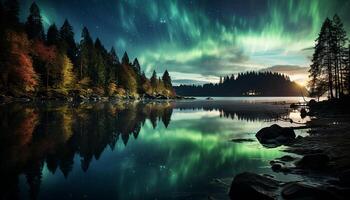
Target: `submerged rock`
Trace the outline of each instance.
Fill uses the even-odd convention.
[[[271,169],[275,172],[282,172],[286,173],[292,171],[287,167],[286,163],[283,162],[278,160],[272,160],[271,162],[270,160]]]
[[[254,139],[246,138],[234,138],[236,139],[231,139],[231,141],[237,143],[250,142],[254,142],[255,140]]]
[[[317,170],[326,168],[328,166],[330,159],[328,155],[321,153],[316,153],[314,154],[310,154],[306,155],[298,161],[296,162],[296,166],[300,168],[309,169],[313,169]]]
[[[314,200],[334,200],[338,199],[337,197],[328,191],[324,189],[304,184],[305,183],[291,182],[293,183],[289,183],[284,186],[281,193],[283,198],[287,200],[301,199]]]
[[[286,156],[283,156],[277,159],[279,160],[287,162],[294,161],[295,159],[295,158],[289,155],[284,155]]]
[[[293,129],[289,128],[284,128],[276,124],[274,124],[269,127],[262,128],[262,129],[257,132],[256,136],[260,143],[268,147],[274,147],[279,146],[284,144],[288,144],[294,141],[296,136]]]
[[[274,199],[276,190],[278,189],[280,182],[277,181],[271,178],[252,173],[246,172],[237,175],[236,176],[232,182],[229,192],[229,197],[232,199],[238,200],[242,199],[257,200],[270,200]]]

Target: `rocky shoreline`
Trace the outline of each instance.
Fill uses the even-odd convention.
[[[286,155],[280,158],[270,161],[271,168],[274,172],[301,176],[303,180],[287,182],[277,180],[275,177],[268,175],[263,175],[246,172],[236,175],[231,184],[229,191],[229,195],[231,199],[300,199],[347,199],[350,194],[350,116],[347,111],[347,103],[345,101],[336,103],[324,102],[319,103],[313,102],[309,102],[314,105],[308,105],[306,113],[315,117],[309,122],[305,126],[308,130],[309,135],[305,137],[296,136],[292,128],[285,128],[275,125],[261,129],[256,135],[259,142],[263,145],[272,148],[282,145],[287,147],[283,150],[296,156]]]

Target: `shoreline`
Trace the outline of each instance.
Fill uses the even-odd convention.
[[[311,107],[309,113],[314,116],[308,121],[302,129],[306,128],[307,136],[303,137],[298,136],[292,143],[286,144],[283,150],[286,154],[279,158],[269,161],[272,171],[276,173],[281,173],[285,175],[298,175],[302,179],[298,181],[288,181],[286,182],[278,180],[272,174],[262,175],[246,172],[235,176],[230,186],[230,194],[231,199],[305,199],[346,199],[350,194],[350,114],[346,111],[347,107],[341,107],[330,101],[318,103]],[[330,109],[326,111],[325,107],[336,107],[336,112],[331,112],[335,109]],[[346,102],[340,101],[342,106],[346,105]],[[245,180],[250,178],[252,181]]]

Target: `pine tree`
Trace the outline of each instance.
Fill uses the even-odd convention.
[[[74,39],[74,35],[73,28],[70,24],[68,20],[66,19],[60,29],[60,38],[62,43],[61,45],[61,49],[62,51],[67,53],[67,55],[70,59],[74,65],[76,65],[76,61],[77,49],[76,44]]]
[[[122,64],[125,65],[130,65],[129,57],[128,56],[127,52],[124,52],[122,59]]]
[[[166,69],[162,77],[162,81],[164,85],[164,89],[166,90],[166,94],[167,96],[172,95],[174,95],[175,91],[174,93],[173,88],[171,78],[168,71]]]
[[[36,3],[35,2],[31,5],[30,9],[30,13],[28,17],[25,25],[26,31],[27,34],[29,39],[33,39],[42,40],[42,42],[45,38],[44,27],[43,29],[42,18],[40,12],[40,10]]]
[[[166,88],[167,89],[171,89],[172,87],[172,83],[171,78],[168,71],[166,69],[162,77],[162,81],[163,81]]]
[[[79,49],[79,70],[77,70],[79,77],[80,80],[87,76],[89,71],[91,71],[92,63],[91,60],[93,52],[93,42],[89,32],[87,28],[85,26],[82,31],[81,38],[82,38],[80,42]]]
[[[152,75],[150,79],[151,85],[154,91],[157,87],[157,78],[158,80],[157,75],[155,70],[154,70]]]
[[[57,46],[58,44],[59,46],[60,35],[59,37],[59,32],[55,24],[52,24],[48,29],[47,33],[47,37],[46,44],[50,46],[53,45]]]
[[[95,62],[95,66],[97,71],[97,85],[100,86],[104,86],[105,88],[108,86],[109,80],[109,75],[107,75],[106,70],[107,67],[108,69],[107,62],[107,52],[103,45],[102,44],[99,38],[97,38],[94,45],[95,49],[96,58]]]
[[[111,81],[115,83],[116,84],[118,84],[118,73],[119,69],[118,69],[120,64],[119,61],[118,57],[114,48],[115,47],[112,47],[109,53],[109,60],[111,67],[110,71]]]
[[[343,85],[346,85],[346,75],[347,63],[346,59],[347,51],[345,46],[347,41],[347,37],[341,21],[339,17],[335,15],[332,21],[327,18],[324,22],[322,26],[318,37],[316,41],[315,50],[313,56],[312,63],[311,67],[309,71],[311,80],[310,79],[309,85],[311,90],[311,94],[316,96],[320,96],[327,90],[330,98],[338,98],[344,94],[346,87]]]
[[[333,45],[334,45],[333,52],[335,56],[335,70],[336,90],[337,96],[339,99],[339,95],[344,93],[344,70],[346,67],[346,63],[347,65],[345,58],[347,53],[346,48],[346,43],[348,39],[347,36],[346,32],[340,19],[338,15],[336,13],[333,18],[333,33],[334,35],[333,40],[334,38]]]
[[[137,58],[135,58],[133,62],[133,66],[136,73],[136,74],[141,75],[141,68]]]

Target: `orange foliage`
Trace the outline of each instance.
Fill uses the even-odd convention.
[[[53,63],[56,58],[57,52],[56,53],[56,48],[53,46],[49,46],[51,47],[46,46],[43,42],[39,41],[34,41],[33,46],[32,52],[35,56],[39,57],[42,61],[49,63]]]
[[[25,33],[7,32],[7,38],[11,45],[9,63],[8,63],[10,71],[10,76],[18,83],[20,83],[25,91],[33,91],[38,84],[38,80],[37,82],[38,77],[33,69],[31,57],[29,55],[29,50],[30,44]]]
[[[33,68],[31,59],[28,55],[21,53],[18,56],[18,65],[15,69],[15,73],[16,73],[19,80],[23,81],[24,85],[24,89],[27,91],[31,91],[35,89],[33,88],[38,85],[37,77]]]

